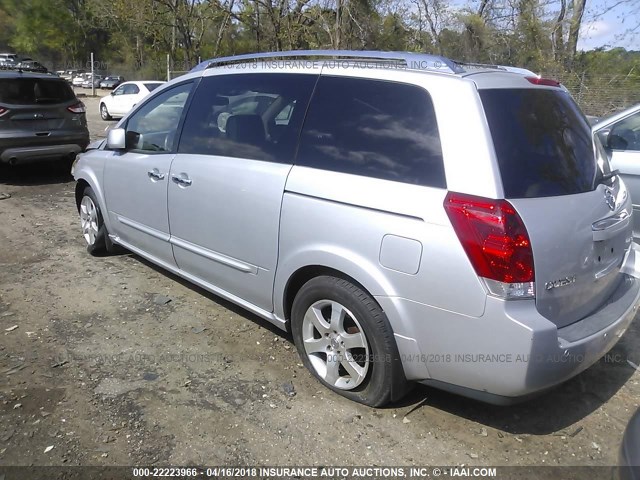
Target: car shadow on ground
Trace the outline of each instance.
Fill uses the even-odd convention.
[[[290,342],[293,347],[293,341],[290,334],[280,329],[268,321],[237,305],[186,280],[179,276],[172,273],[137,255],[123,249],[115,255],[129,255],[160,274],[166,276],[179,283],[185,287],[207,298],[211,301],[232,312],[246,319],[255,323],[259,326],[268,330],[275,335],[278,335]]]
[[[581,421],[608,402],[625,384],[635,372],[635,368],[629,364],[628,360],[637,365],[640,356],[634,348],[640,337],[640,329],[635,325],[608,354],[576,377],[524,402],[509,406],[501,406],[491,405],[419,384],[401,403],[407,406],[417,405],[416,411],[425,410],[428,416],[428,409],[435,409],[442,413],[462,417],[482,425],[512,434],[546,435],[551,434],[573,436],[579,433]],[[625,419],[619,419],[621,424],[625,423]],[[397,409],[402,404],[394,404]]]
[[[74,180],[70,172],[72,160],[67,159],[55,160],[57,161],[32,163],[12,166],[5,164],[0,164],[0,185],[28,186],[47,185],[66,183]]]
[[[607,356],[576,377],[523,403],[509,406],[498,406],[488,404],[419,384],[401,400],[382,408],[382,410],[402,409],[406,416],[410,411],[412,416],[423,412],[428,418],[430,408],[445,414],[465,418],[478,424],[511,434],[547,435],[552,434],[574,436],[581,430],[580,421],[607,403],[630,378],[636,370],[626,360],[630,360],[637,365],[640,359],[636,346],[640,338],[640,328],[636,321]],[[242,317],[255,323],[287,341],[295,348],[291,335],[258,316],[161,268],[137,255],[123,249],[122,254],[130,255],[147,266]]]

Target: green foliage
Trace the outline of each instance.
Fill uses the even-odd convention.
[[[584,72],[586,81],[601,74],[625,76],[627,82],[640,75],[640,53],[617,49],[572,53],[568,26],[576,21],[580,0],[567,1],[567,12],[550,12],[548,2],[543,8],[541,0],[471,0],[480,3],[481,9],[472,3],[462,10],[445,0],[0,0],[0,49],[9,49],[32,56],[54,68],[86,67],[92,51],[100,70],[122,74],[129,78],[164,78],[166,74],[166,55],[171,54],[172,70],[186,71],[202,58],[270,50],[327,48],[401,50],[420,52],[439,52],[451,58],[469,62],[512,65],[563,75],[568,70]]]

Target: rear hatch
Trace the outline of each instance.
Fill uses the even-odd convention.
[[[619,273],[625,255],[631,244],[632,231],[630,202],[625,187],[617,177],[610,175],[608,162],[602,154],[601,145],[595,144],[588,122],[568,93],[560,88],[531,86],[520,88],[484,88],[479,91],[492,137],[506,199],[514,206],[527,228],[533,252],[535,273],[536,305],[538,312],[560,327],[565,326],[583,318],[605,304],[622,279]]]
[[[68,83],[59,78],[31,77],[16,77],[12,78],[0,78],[0,109],[5,111],[0,117],[0,131],[5,135],[9,134],[13,137],[20,138],[28,137],[41,138],[45,143],[47,138],[57,133],[66,134],[78,134],[86,130],[86,119],[83,108]]]

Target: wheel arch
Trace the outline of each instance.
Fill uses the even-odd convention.
[[[99,207],[102,213],[103,221],[109,232],[113,232],[111,226],[103,190],[99,187],[99,183],[94,176],[95,175],[93,171],[84,171],[76,174],[75,198],[76,206],[79,212],[79,207],[82,195],[86,187],[90,187],[95,194],[98,201]]]
[[[349,281],[363,290],[373,297],[366,287],[351,276],[335,268],[324,265],[306,265],[295,271],[289,278],[285,286],[283,300],[283,307],[284,317],[289,323],[293,302],[295,297],[304,284],[314,278],[325,275],[343,279]]]

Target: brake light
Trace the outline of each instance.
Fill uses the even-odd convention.
[[[68,110],[73,113],[79,114],[84,113],[86,113],[86,109],[84,103],[82,102],[78,102],[78,103],[68,107]]]
[[[9,110],[5,108],[0,107],[0,117],[1,117],[9,112]]]
[[[449,192],[444,203],[445,210],[462,245],[477,275],[485,280],[485,285],[492,294],[505,298],[534,298],[534,271],[533,254],[527,230],[519,215],[508,201],[491,199],[457,193]]]
[[[558,81],[551,79],[544,78],[538,77],[525,77],[529,82],[536,85],[551,86],[558,87],[561,85]]]

